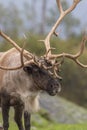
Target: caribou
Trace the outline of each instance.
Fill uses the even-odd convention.
[[[14,46],[14,48],[8,50],[8,51],[0,53],[0,105],[2,109],[3,126],[4,130],[8,130],[9,126],[9,112],[10,106],[13,106],[15,114],[14,115],[14,119],[17,124],[19,130],[24,130],[25,126],[25,130],[29,130],[31,129],[31,125],[30,120],[32,112],[34,112],[38,110],[39,106],[38,100],[39,96],[39,93],[43,91],[47,92],[49,95],[53,96],[57,94],[61,89],[61,85],[60,82],[61,78],[58,73],[59,69],[63,62],[64,58],[68,58],[72,60],[78,65],[84,68],[87,68],[87,65],[82,64],[78,59],[83,53],[85,45],[87,38],[85,35],[82,40],[81,45],[79,52],[73,55],[73,54],[64,53],[60,54],[52,54],[52,49],[50,45],[50,41],[53,34],[57,36],[56,30],[59,25],[64,17],[72,11],[73,11],[80,1],[81,0],[73,0],[72,4],[68,9],[64,10],[61,3],[61,0],[56,0],[60,14],[59,18],[58,19],[46,37],[45,40],[39,40],[39,42],[43,42],[45,46],[46,50],[46,53],[42,56],[39,57],[35,55],[24,49],[24,45],[23,47],[18,46],[16,42],[15,42],[9,37],[4,33],[0,30],[0,36],[1,36]],[[24,127],[22,121],[22,116],[24,113]],[[63,60],[60,59],[62,58]]]

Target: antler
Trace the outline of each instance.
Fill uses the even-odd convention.
[[[4,33],[1,31],[0,30],[0,35],[14,46],[20,53],[21,65],[20,65],[16,67],[11,67],[13,68],[9,67],[0,66],[0,69],[7,70],[16,70],[21,68],[25,65],[30,63],[34,63],[35,62],[34,57],[32,54],[25,50],[24,49],[25,44],[22,48],[17,45],[16,42],[15,42],[9,37]],[[23,59],[24,56],[28,61],[24,62]]]
[[[71,7],[64,11],[60,0],[56,0],[60,14],[59,18],[58,19],[54,25],[49,33],[45,39],[46,40],[41,40],[39,41],[43,41],[45,45],[46,49],[47,58],[49,59],[49,57],[51,54],[51,50],[52,50],[50,46],[50,42],[51,36],[54,34],[58,34],[55,32],[58,26],[64,17],[74,9],[80,1],[81,0],[73,0],[73,3]]]
[[[21,65],[17,67],[13,68],[8,68],[1,66],[0,68],[2,69],[9,70],[13,70],[17,69],[22,68],[25,64],[34,63],[41,67],[43,67],[48,70],[52,69],[53,73],[56,77],[61,78],[61,77],[57,75],[57,71],[60,69],[58,68],[64,60],[64,57],[71,59],[76,63],[82,67],[87,68],[87,65],[82,64],[78,59],[82,54],[84,50],[85,44],[87,40],[87,38],[85,35],[83,38],[81,44],[80,51],[74,55],[66,53],[58,54],[53,54],[52,55],[51,50],[55,48],[51,48],[50,43],[51,38],[53,34],[57,36],[58,34],[57,35],[56,30],[60,23],[66,15],[72,11],[78,4],[81,0],[73,0],[73,3],[68,9],[64,10],[63,9],[62,5],[60,0],[56,0],[60,14],[60,15],[58,19],[54,25],[51,30],[46,37],[45,40],[39,40],[43,42],[44,42],[46,50],[46,52],[45,56],[40,57],[40,60],[38,57],[38,59],[30,53],[27,51],[23,49],[25,48],[20,48],[14,41],[1,31],[0,30],[0,35],[8,41],[20,52],[21,60]],[[45,64],[47,60],[49,62],[51,63],[49,67],[49,64],[47,67],[44,63],[43,65],[43,60]],[[58,61],[56,62],[57,59],[62,57],[63,59],[62,61],[58,63]],[[24,56],[27,60],[27,62],[25,62],[24,63],[23,58]]]
[[[22,49],[22,48],[18,46],[16,42],[15,42],[9,37],[4,33],[1,31],[0,30],[0,35],[9,42],[21,53]],[[24,49],[23,56],[27,59],[31,59],[32,58],[32,54],[25,50]]]
[[[51,50],[55,48],[51,48],[50,43],[51,38],[53,34],[57,36],[56,30],[60,23],[67,14],[68,14],[75,9],[75,8],[81,0],[73,0],[73,3],[68,9],[64,10],[63,9],[62,5],[60,0],[56,0],[60,14],[59,18],[58,19],[54,25],[51,30],[46,37],[45,40],[39,40],[43,42],[44,42],[46,50],[46,53],[44,57],[48,60],[51,60],[53,68],[54,74],[56,77],[60,77],[57,75],[57,69],[58,71],[57,67],[58,69],[59,65],[60,64],[56,65],[56,60],[59,58],[63,57],[63,58],[65,57],[71,59],[80,66],[86,68],[87,68],[87,65],[82,64],[78,59],[80,55],[81,56],[84,50],[85,44],[87,40],[87,38],[85,35],[83,38],[81,44],[80,50],[77,54],[73,55],[72,54],[64,53],[56,55],[57,54],[52,54]]]
[[[21,65],[20,65],[16,67],[9,67],[1,66],[0,64],[0,69],[5,70],[10,70],[11,71],[20,69],[24,67],[25,65],[35,63],[33,64],[37,64],[37,63],[34,58],[33,58],[28,61],[24,62],[23,59],[24,45],[20,53],[20,60],[21,58],[20,62],[21,60]]]
[[[59,55],[54,54],[53,56],[53,53],[50,57],[49,55],[49,59],[51,59],[51,60],[56,58],[57,59],[63,57],[65,57],[73,60],[74,62],[75,60],[75,64],[76,63],[80,66],[84,68],[87,68],[87,65],[82,64],[78,59],[83,53],[85,46],[85,44],[87,40],[87,36],[84,36],[82,39],[80,48],[79,52],[74,55],[66,53],[58,54]]]

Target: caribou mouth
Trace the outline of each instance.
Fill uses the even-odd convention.
[[[50,96],[54,96],[58,94],[61,90],[61,85],[59,83],[59,87],[52,90],[49,90],[48,93]]]

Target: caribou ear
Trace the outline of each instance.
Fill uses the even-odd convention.
[[[23,70],[28,73],[31,74],[32,74],[33,68],[30,64],[29,66],[27,66],[23,67]]]

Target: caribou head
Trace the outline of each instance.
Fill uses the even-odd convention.
[[[55,95],[60,89],[61,84],[60,86],[59,80],[62,79],[58,74],[59,70],[59,68],[62,64],[63,62],[64,58],[68,58],[74,61],[75,63],[84,68],[87,68],[87,65],[82,64],[78,59],[82,54],[84,50],[86,39],[87,41],[87,37],[85,35],[82,40],[81,45],[79,52],[73,55],[72,54],[64,53],[64,52],[61,54],[52,54],[52,49],[54,49],[50,47],[50,42],[52,35],[56,35],[57,36],[56,30],[59,25],[64,17],[74,9],[80,1],[81,0],[73,0],[73,4],[68,9],[64,10],[63,9],[62,5],[60,1],[61,0],[56,0],[60,14],[59,18],[58,19],[54,25],[51,30],[46,37],[45,40],[39,40],[39,42],[43,42],[45,46],[46,50],[46,53],[42,56],[38,57],[29,52],[24,49],[24,47],[20,47],[9,37],[1,31],[0,30],[0,35],[8,41],[19,51],[20,55],[21,65],[18,66],[13,68],[9,68],[4,66],[0,66],[0,69],[9,70],[15,70],[23,68],[23,72],[24,70],[28,75],[32,75],[32,80],[33,78],[34,83],[38,89],[44,90],[48,92],[51,95]],[[63,59],[62,61],[60,60],[59,62],[60,57],[61,58]]]

